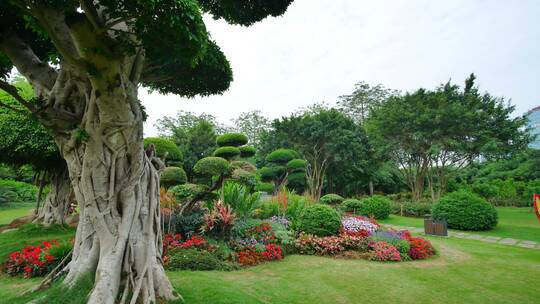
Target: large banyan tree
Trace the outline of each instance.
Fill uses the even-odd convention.
[[[269,16],[280,16],[293,0],[77,0],[5,0],[0,2],[0,69],[2,76],[0,87],[30,111],[51,133],[67,165],[77,201],[80,207],[80,221],[77,229],[73,255],[64,284],[72,284],[87,273],[95,273],[95,283],[87,303],[139,302],[147,303],[178,298],[162,267],[159,201],[159,172],[163,165],[150,148],[145,150],[143,146],[143,110],[137,97],[137,88],[142,85],[161,92],[187,96],[218,94],[227,89],[232,79],[232,73],[227,60],[219,48],[210,38],[202,18],[203,11],[233,24],[248,26]],[[13,66],[31,82],[37,98],[26,100],[4,79]]]

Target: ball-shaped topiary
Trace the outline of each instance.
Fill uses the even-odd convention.
[[[206,176],[216,176],[227,173],[229,169],[229,163],[226,159],[219,157],[206,157],[201,159],[195,164],[194,168],[194,172],[201,175]]]
[[[236,147],[230,146],[224,146],[226,147],[221,147],[216,149],[213,154],[214,156],[219,157],[226,159],[232,159],[240,155],[241,153],[240,149]]]
[[[240,147],[239,148],[240,152],[241,152],[240,156],[243,158],[248,158],[254,156],[256,153],[256,148],[252,146],[242,146]]]
[[[375,195],[362,200],[363,205],[360,213],[367,216],[372,217],[376,219],[385,219],[390,215],[391,211],[391,201],[387,198],[383,196],[379,195]]]
[[[270,181],[276,179],[285,174],[286,170],[286,166],[282,166],[272,165],[274,166],[270,166],[264,167],[259,170],[259,174],[260,174],[262,180],[266,181]]]
[[[187,177],[185,172],[182,168],[176,167],[166,167],[162,173],[161,176],[160,181],[161,185],[167,188],[177,185],[183,184],[187,182]]]
[[[246,135],[239,133],[227,133],[217,137],[216,142],[219,147],[223,147],[228,146],[237,147],[242,146],[248,143],[248,139]]]
[[[339,213],[334,209],[327,205],[319,204],[315,204],[305,208],[300,217],[298,225],[298,230],[309,234],[320,236],[328,236],[337,234],[341,225],[341,219]]]
[[[204,185],[187,183],[185,184],[177,185],[172,187],[168,189],[168,192],[174,194],[176,198],[179,202],[183,202],[187,200],[191,200],[192,198],[201,194],[206,191],[206,187]]]
[[[496,209],[482,198],[476,194],[465,191],[461,191],[448,194],[444,197],[432,207],[432,215],[435,220],[446,220],[449,228],[464,230],[489,230],[495,227],[498,221],[498,217]]]
[[[344,199],[343,197],[337,194],[326,194],[320,198],[320,202],[326,204],[333,205],[337,205],[342,203]]]
[[[341,205],[341,210],[344,212],[350,212],[356,214],[361,214],[362,209],[364,205],[362,201],[357,199],[350,198],[344,200]]]
[[[175,166],[181,165],[183,159],[183,155],[180,149],[171,141],[163,138],[155,137],[149,137],[144,139],[144,147],[147,148],[151,144],[153,144],[156,150],[156,155],[159,157],[164,157],[168,161],[174,161]]]
[[[258,191],[268,193],[273,193],[275,188],[273,184],[271,183],[267,183],[261,182],[263,183],[258,183],[255,188],[257,192]]]
[[[307,165],[307,161],[303,159],[291,159],[287,164],[287,169],[291,172],[302,172],[306,170]]]
[[[269,154],[265,157],[266,162],[271,163],[286,164],[290,161],[299,157],[299,156],[298,152],[294,151],[295,150],[282,148],[274,151]]]

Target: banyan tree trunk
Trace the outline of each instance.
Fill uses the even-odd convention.
[[[179,295],[175,292],[166,275],[162,263],[162,242],[159,200],[159,179],[163,163],[155,157],[153,146],[146,152],[143,147],[142,113],[137,98],[137,87],[128,80],[126,73],[120,65],[111,67],[101,79],[91,80],[80,131],[70,139],[56,139],[63,156],[67,163],[76,199],[79,204],[80,213],[72,257],[64,283],[70,285],[86,274],[95,274],[95,284],[87,303],[155,303],[159,300],[177,299]]]
[[[37,215],[33,222],[42,224],[46,226],[57,224],[62,225],[66,223],[70,210],[72,191],[71,183],[70,182],[67,168],[65,165],[59,168],[50,170],[49,172],[50,186],[50,190],[45,199],[42,205],[38,210]]]

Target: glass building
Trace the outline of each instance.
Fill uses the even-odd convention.
[[[532,135],[536,135],[536,139],[535,139],[529,144],[529,148],[540,149],[540,106],[538,106],[528,111],[525,115],[526,116],[528,120],[527,127],[528,127],[530,131],[529,131]]]

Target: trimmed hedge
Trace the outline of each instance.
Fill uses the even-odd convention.
[[[206,157],[201,159],[195,164],[194,168],[194,172],[201,175],[210,176],[215,176],[227,173],[229,169],[229,163],[226,159],[219,157]]]
[[[177,185],[172,187],[167,191],[175,195],[176,199],[180,202],[190,200],[196,196],[200,195],[201,194],[207,190],[205,186],[203,185],[198,184],[186,183],[187,184]]]
[[[187,176],[185,172],[182,168],[176,167],[166,167],[162,173],[161,176],[160,181],[161,185],[167,188],[177,185],[183,184],[187,182]]]
[[[461,230],[489,230],[495,227],[498,221],[498,217],[496,209],[482,198],[474,193],[463,191],[451,193],[445,196],[432,207],[432,215],[435,220],[446,220],[449,228]]]
[[[254,156],[256,153],[256,148],[252,146],[242,146],[240,147],[239,148],[240,152],[241,152],[240,156],[243,158],[248,158]]]
[[[361,210],[361,214],[378,219],[385,219],[390,215],[391,211],[391,201],[387,198],[383,196],[379,195],[375,195],[370,197],[365,198],[362,200],[363,206]]]
[[[256,190],[257,191],[269,193],[273,193],[273,192],[275,188],[273,184],[271,183],[266,183],[262,182],[264,183],[258,183],[255,188]]]
[[[213,155],[217,157],[221,157],[225,159],[231,159],[236,157],[240,155],[241,153],[240,149],[232,146],[224,146],[226,147],[221,147],[216,149],[213,154]]]
[[[298,225],[298,230],[309,234],[312,234],[318,236],[328,236],[337,234],[341,225],[341,218],[339,213],[328,205],[318,204],[314,204],[304,209],[300,217]]]
[[[248,143],[248,139],[246,135],[239,133],[227,133],[217,137],[216,142],[219,147],[223,147],[227,146],[238,147],[244,145]]]
[[[431,210],[433,205],[430,201],[420,201],[418,202],[392,202],[392,213],[405,216],[416,217],[422,217],[427,214],[431,214]]]
[[[147,148],[150,144],[154,144],[156,151],[156,155],[159,157],[163,157],[166,153],[166,160],[183,162],[183,155],[180,149],[171,141],[163,138],[155,137],[149,137],[144,139],[144,147]]]
[[[257,170],[256,166],[249,162],[250,161],[239,160],[235,160],[230,163],[231,170],[240,169],[250,172],[255,173]]]
[[[344,199],[343,197],[337,194],[326,194],[320,198],[320,201],[325,204],[333,205],[337,205],[342,203]]]
[[[307,165],[307,161],[303,159],[292,159],[292,160],[288,162],[286,166],[289,171],[294,172],[300,171],[302,172],[306,170]]]
[[[363,204],[361,200],[350,198],[351,199],[346,199],[342,202],[341,206],[341,210],[345,212],[351,212],[355,214],[361,214],[362,209],[364,204]]]
[[[273,163],[286,164],[290,161],[299,157],[299,153],[291,149],[289,149],[281,148],[274,151],[269,154],[265,157],[266,162]]]

